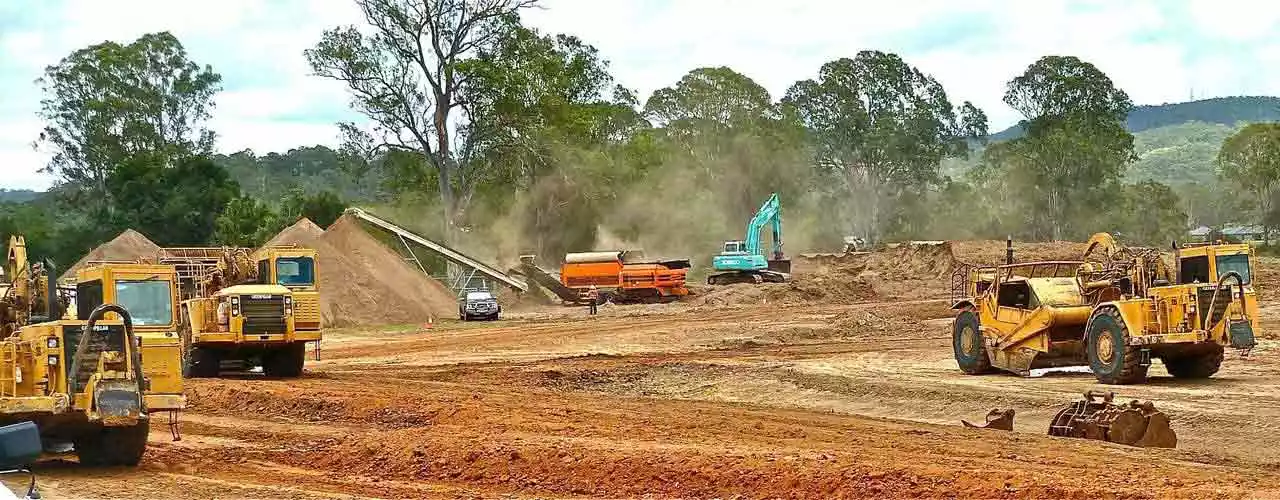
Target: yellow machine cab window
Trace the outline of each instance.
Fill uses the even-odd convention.
[[[155,326],[171,324],[173,315],[172,292],[169,280],[124,280],[116,282],[116,301],[131,313],[134,324],[141,326]]]
[[[1242,284],[1250,284],[1251,280],[1250,272],[1249,257],[1247,254],[1236,254],[1232,255],[1217,255],[1215,261],[1219,279],[1224,275],[1230,272],[1235,272],[1240,276]]]
[[[1251,272],[1248,254],[1207,254],[1203,255],[1184,256],[1179,260],[1179,284],[1206,283],[1215,283],[1224,275],[1230,272],[1235,272],[1240,276],[1242,284],[1251,284]],[[1217,276],[1211,276],[1211,269],[1216,269]],[[1210,266],[1210,258],[1214,259],[1213,266]]]
[[[300,257],[277,257],[275,266],[276,284],[287,286],[306,286],[313,285],[315,281],[314,270],[314,260],[310,257]]]

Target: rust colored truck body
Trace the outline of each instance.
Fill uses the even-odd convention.
[[[600,292],[600,302],[611,300],[615,302],[657,302],[675,300],[689,293],[686,287],[686,276],[689,263],[687,259],[649,261],[631,261],[626,251],[568,253],[560,273],[561,282],[564,286],[579,291],[584,298],[590,286],[595,286]]]

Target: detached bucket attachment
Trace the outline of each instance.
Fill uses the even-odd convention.
[[[989,411],[985,418],[986,423],[982,425],[974,424],[962,419],[962,423],[965,427],[972,428],[995,429],[999,430],[1012,431],[1015,412],[1013,409],[1000,409],[996,408]]]
[[[1048,435],[1055,436],[1102,440],[1126,445],[1144,447],[1175,448],[1177,441],[1176,433],[1171,429],[1169,417],[1154,408],[1154,403],[1134,400],[1125,405],[1113,405],[1114,392],[1087,391],[1083,400],[1072,403],[1056,414],[1049,426]]]

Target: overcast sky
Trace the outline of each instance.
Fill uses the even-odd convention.
[[[813,77],[824,62],[869,48],[895,52],[942,82],[953,101],[972,100],[990,115],[993,132],[1016,122],[1018,115],[1001,102],[1004,83],[1044,54],[1074,55],[1098,65],[1141,105],[1227,95],[1280,95],[1280,2],[1231,0],[1008,1],[710,0],[542,0],[545,9],[524,14],[528,23],[546,32],[571,33],[598,47],[618,81],[644,95],[675,82],[691,68],[726,65],[751,77],[778,97],[796,80]],[[342,85],[310,76],[302,51],[317,42],[324,28],[361,21],[353,0],[0,0],[0,187],[45,189],[53,180],[38,172],[49,156],[30,147],[43,125],[36,114],[42,94],[35,83],[43,69],[75,49],[109,39],[127,43],[147,32],[170,30],[183,42],[194,62],[212,65],[224,78],[211,125],[218,135],[217,149],[223,153],[251,149],[260,154],[314,144],[337,145],[335,122],[353,118]]]

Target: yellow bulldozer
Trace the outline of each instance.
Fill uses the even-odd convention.
[[[10,237],[3,298],[0,303],[5,319],[6,334],[0,341],[0,425],[26,421],[34,421],[48,451],[61,452],[69,444],[85,465],[137,465],[145,449],[152,413],[168,412],[176,434],[176,415],[185,405],[178,365],[180,355],[171,310],[168,318],[155,312],[173,304],[171,296],[155,300],[157,288],[172,292],[175,281],[172,269],[144,270],[140,273],[112,274],[113,263],[79,272],[75,293],[59,294],[51,263],[32,265],[26,261],[25,241],[19,236]],[[143,315],[137,317],[116,301],[134,304]],[[135,323],[146,325],[147,333],[135,330]],[[75,310],[67,307],[74,295]]]
[[[1172,376],[1179,378],[1208,378],[1219,370],[1226,348],[1253,349],[1258,319],[1258,303],[1252,280],[1253,250],[1248,244],[1208,243],[1173,247],[1175,266],[1170,270],[1158,249],[1122,247],[1106,232],[1093,235],[1081,261],[1012,262],[1012,247],[1005,265],[990,267],[959,266],[953,275],[953,309],[959,312],[953,322],[953,352],[960,370],[972,375],[1001,370],[1028,376],[1032,369],[1087,365],[1102,384],[1144,383],[1152,359],[1159,358]]]

